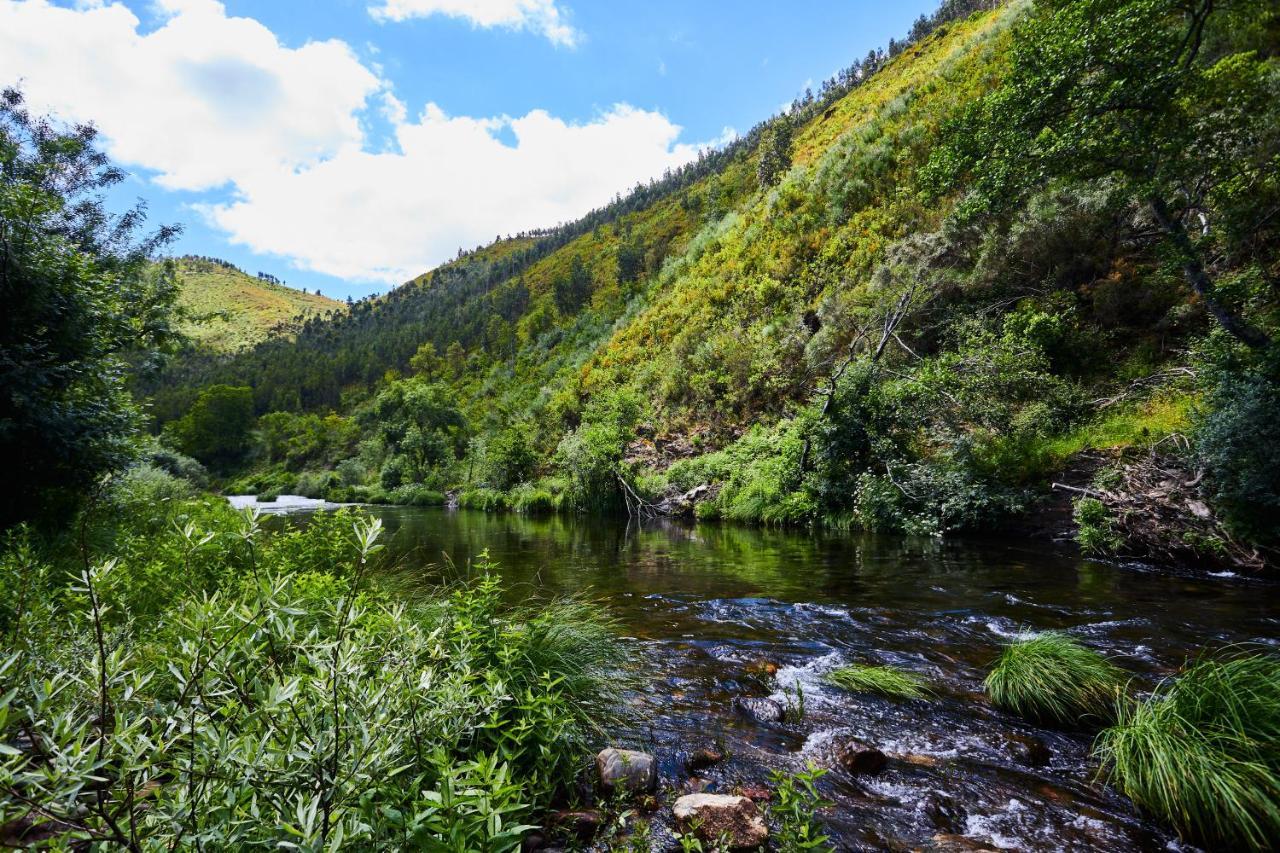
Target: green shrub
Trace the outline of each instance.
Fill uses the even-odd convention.
[[[444,494],[418,484],[405,484],[389,491],[386,495],[386,501],[393,504],[409,506],[443,506],[446,501]]]
[[[789,774],[772,770],[770,778],[774,786],[774,797],[768,808],[768,815],[777,826],[777,849],[786,853],[799,853],[816,850],[833,850],[829,837],[823,834],[816,812],[834,805],[821,796],[816,783],[828,772],[809,762],[804,770]]]
[[[557,507],[557,501],[555,496],[549,489],[525,483],[517,487],[509,494],[508,498],[511,508],[517,512],[531,514],[547,513],[554,512]]]
[[[125,541],[67,589],[48,589],[34,581],[63,576],[66,567],[48,565],[29,543],[10,538],[0,556],[0,580],[19,579],[33,594],[22,613],[0,606],[5,653],[0,664],[0,822],[62,846],[158,849],[200,844],[213,850],[269,847],[510,851],[550,802],[565,795],[615,709],[627,681],[617,629],[593,606],[571,599],[512,609],[483,554],[471,582],[407,600],[378,586],[380,521],[345,512],[316,515],[307,526],[268,535],[252,515],[236,516],[223,506],[193,504],[174,516],[190,519],[167,536]],[[132,618],[145,593],[164,616],[142,620]]]
[[[850,691],[872,693],[892,698],[911,699],[927,698],[932,692],[924,679],[915,673],[890,666],[850,665],[832,671],[825,676],[829,682]]]
[[[1253,541],[1268,544],[1280,542],[1280,384],[1264,374],[1238,376],[1227,373],[1209,397],[1209,411],[1200,424],[1197,433],[1197,446],[1204,463],[1215,507],[1220,510],[1233,531]]]
[[[1142,808],[1172,825],[1185,839],[1212,849],[1271,849],[1280,834],[1280,684],[1280,659],[1272,654],[1240,655],[1195,663],[1175,680],[1166,681],[1147,699],[1124,708],[1115,724],[1101,732],[1094,749],[1110,782]]]
[[[1090,497],[1082,497],[1073,502],[1073,518],[1077,527],[1075,539],[1086,554],[1110,554],[1119,550],[1124,544],[1122,537],[1114,530],[1110,513],[1101,500]]]
[[[493,487],[505,491],[527,482],[533,477],[538,459],[527,438],[531,426],[515,425],[500,432],[489,440],[485,446],[484,455],[486,478]]]
[[[1071,726],[1110,721],[1115,717],[1117,703],[1122,698],[1125,681],[1123,672],[1099,653],[1087,648],[1068,636],[1055,632],[1024,636],[1005,646],[983,685],[996,705],[1031,721]]]

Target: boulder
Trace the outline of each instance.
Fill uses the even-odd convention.
[[[923,811],[937,830],[945,834],[955,834],[962,833],[966,823],[967,814],[964,808],[951,797],[934,792],[927,795],[922,802]]]
[[[1023,765],[1036,768],[1049,765],[1052,759],[1052,752],[1045,742],[1038,737],[1026,737],[1012,736],[1007,743],[1007,749],[1014,759]]]
[[[612,748],[608,748],[601,751],[596,758],[596,766],[600,784],[605,793],[626,792],[652,792],[657,786],[657,766],[653,756],[645,752]]]
[[[553,821],[556,826],[563,830],[565,834],[573,836],[583,841],[589,841],[597,834],[604,820],[599,812],[587,810],[580,811],[565,811],[557,812],[553,817]]]
[[[854,774],[874,775],[883,771],[887,765],[889,758],[880,750],[853,739],[841,741],[836,750],[836,756],[839,763],[847,772]]]
[[[737,698],[734,705],[738,711],[755,722],[766,723],[778,723],[784,719],[785,711],[781,704],[773,700],[765,698]]]
[[[757,848],[768,839],[768,828],[754,802],[745,796],[698,793],[680,797],[673,806],[673,816],[683,832],[691,832],[703,842],[713,844],[723,837],[730,849],[740,850]]]

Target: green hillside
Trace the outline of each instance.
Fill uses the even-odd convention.
[[[345,304],[318,294],[313,294],[250,275],[231,265],[212,259],[185,256],[177,259],[177,271],[180,286],[178,304],[185,314],[181,327],[183,332],[199,346],[217,352],[231,352],[255,345],[275,336],[293,337],[304,320],[346,311]]]
[[[261,427],[212,460],[242,488],[301,490],[356,498],[429,501],[454,488],[470,505],[650,514],[678,512],[750,522],[831,525],[928,535],[1016,526],[1071,528],[1089,548],[1167,559],[1206,559],[1253,567],[1268,562],[1280,505],[1258,471],[1231,455],[1257,445],[1241,433],[1274,422],[1269,330],[1277,328],[1278,218],[1259,214],[1278,203],[1277,14],[1264,4],[1245,3],[1189,20],[1174,5],[1098,1],[1091,17],[1069,4],[949,2],[888,52],[874,53],[734,143],[568,226],[486,246],[288,340],[269,340],[231,360],[190,357],[147,389],[175,441],[198,427],[202,388],[241,389]],[[1074,49],[1103,20],[1119,31],[1106,52]]]

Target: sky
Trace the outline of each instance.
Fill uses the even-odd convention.
[[[98,126],[105,151],[131,174],[111,195],[120,209],[141,198],[152,222],[184,225],[172,253],[211,255],[339,299],[381,292],[498,236],[573,220],[638,183],[695,158],[700,148],[722,144],[777,111],[805,89],[908,31],[913,20],[937,6],[930,0],[360,0],[0,0],[0,86],[19,85],[34,111]]]

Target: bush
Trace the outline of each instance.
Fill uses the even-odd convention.
[[[1110,513],[1102,502],[1096,498],[1082,497],[1073,502],[1073,517],[1077,527],[1075,539],[1086,554],[1110,554],[1119,550],[1124,544],[1122,537],[1114,530]]]
[[[394,504],[410,506],[442,506],[446,503],[444,494],[421,485],[415,484],[406,484],[390,491],[386,495],[387,501]]]
[[[517,425],[506,429],[490,439],[485,448],[485,464],[486,478],[493,487],[505,491],[530,480],[533,476],[537,462],[537,457],[526,437],[531,428]]]
[[[932,692],[923,678],[912,672],[889,666],[850,665],[836,669],[827,674],[826,678],[830,683],[854,692],[872,693],[892,698],[911,699],[920,699],[928,697]]]
[[[171,848],[193,843],[220,849],[289,846],[307,848],[510,850],[543,808],[565,794],[618,704],[624,655],[614,627],[592,606],[572,600],[513,610],[482,554],[473,581],[408,602],[377,587],[380,522],[344,512],[318,515],[305,527],[267,536],[251,514],[235,519],[228,509],[193,505],[182,510],[200,521],[145,550],[128,548],[95,564],[71,589],[45,591],[32,580],[62,576],[23,543],[11,538],[0,558],[0,578],[19,575],[33,594],[22,618],[0,609],[6,655],[0,661],[0,743],[30,745],[0,750],[0,822],[30,841],[53,839],[58,846]],[[164,616],[142,622],[130,618],[144,588]],[[158,592],[139,571],[150,564],[164,577],[182,578]]]
[[[1034,722],[1073,726],[1113,720],[1125,683],[1123,672],[1100,654],[1083,646],[1068,636],[1053,631],[1025,636],[1005,646],[984,684],[993,702],[1000,707]]]
[[[1214,503],[1234,532],[1252,541],[1270,545],[1280,541],[1280,387],[1275,380],[1261,374],[1238,376],[1227,373],[1209,397],[1209,411],[1198,428],[1197,444],[1206,469]]]
[[[557,507],[557,501],[555,495],[548,489],[530,484],[523,484],[512,491],[508,497],[511,508],[517,512],[529,514],[537,514],[554,512]]]
[[[1280,659],[1271,654],[1239,654],[1220,660],[1206,659],[1194,664],[1176,680],[1164,682],[1149,698],[1124,709],[1115,725],[1101,732],[1095,750],[1112,784],[1142,808],[1171,824],[1185,839],[1212,849],[1271,849],[1280,834],[1280,682]]]

